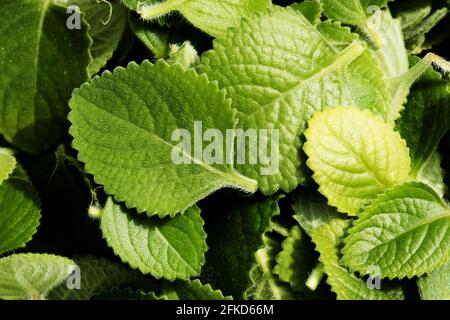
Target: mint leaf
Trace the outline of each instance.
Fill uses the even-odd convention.
[[[16,254],[0,259],[0,299],[24,299],[41,300],[45,299],[48,292],[56,286],[63,282],[73,271],[76,265],[73,261],[63,257],[45,254]]]
[[[420,295],[422,300],[450,300],[450,259],[446,264],[440,267],[435,269],[426,275],[423,276],[417,280],[417,284],[419,289]]]
[[[378,266],[382,277],[399,278],[418,276],[431,271],[445,263],[450,257],[450,210],[437,194],[429,187],[423,184],[414,182],[402,185],[386,192],[370,205],[359,218],[349,232],[343,251],[343,263],[353,270],[367,275],[370,266]]]
[[[120,0],[113,0],[108,2],[95,0],[55,0],[65,6],[74,5],[78,5],[86,20],[89,25],[89,29],[88,33],[93,42],[90,48],[90,52],[93,59],[89,66],[89,75],[95,75],[102,68],[103,68],[111,57],[118,46],[125,29],[127,20],[127,14],[125,8],[120,4]]]
[[[339,264],[339,247],[345,234],[345,230],[349,227],[349,221],[334,219],[328,224],[324,224],[313,230],[311,234],[313,242],[316,244],[316,249],[320,254],[320,260],[324,266],[324,270],[327,275],[327,282],[331,287],[332,291],[336,293],[338,300],[381,300],[404,299],[402,291],[398,289],[384,290],[370,289],[365,281],[356,277],[354,274],[350,273],[343,267]]]
[[[205,32],[215,37],[224,37],[228,28],[234,26],[238,26],[242,17],[252,16],[254,12],[260,11],[270,6],[271,0],[164,0],[166,1],[147,4],[145,3],[137,7],[137,11],[143,19],[148,20],[154,19],[160,17],[173,11],[178,11],[190,22],[195,26]]]
[[[161,26],[157,24],[146,24],[142,23],[136,18],[130,15],[129,20],[131,29],[137,37],[154,55],[156,59],[164,58],[168,56],[170,49],[170,44],[178,42],[177,33],[168,28]]]
[[[293,217],[300,225],[305,232],[309,235],[321,225],[330,223],[334,219],[342,219],[346,217],[344,215],[336,211],[336,209],[328,205],[327,204],[327,199],[318,193],[302,189],[292,194],[291,198],[292,200],[291,206],[295,213]]]
[[[448,89],[447,81],[443,80],[439,73],[429,68],[412,87],[405,109],[402,113],[401,117],[396,123],[396,127],[400,134],[405,139],[410,150],[412,174],[415,178],[418,176],[426,163],[437,148],[439,143],[445,134],[450,128],[450,93]],[[415,63],[419,60],[415,58],[411,63]]]
[[[231,295],[237,299],[241,299],[245,291],[251,284],[250,271],[256,263],[255,253],[264,246],[263,237],[264,233],[272,229],[271,218],[278,215],[280,212],[278,205],[278,198],[271,198],[267,199],[251,199],[233,200],[232,204],[222,209],[218,208],[218,212],[214,212],[214,221],[207,225],[206,229],[208,236],[207,241],[209,249],[206,255],[206,262],[202,272],[202,279],[206,282],[210,283],[214,287],[219,288],[227,295]],[[239,251],[235,250],[239,247]]]
[[[80,289],[69,289],[65,283],[62,284],[52,290],[47,297],[50,300],[87,300],[113,288],[122,288],[130,286],[137,286],[156,287],[152,280],[143,276],[139,272],[130,270],[119,264],[109,261],[104,258],[89,256],[77,257],[73,259],[79,268],[80,278]]]
[[[135,269],[139,269],[143,274],[150,274],[156,278],[164,278],[169,280],[184,279],[198,275],[205,260],[204,255],[207,249],[203,227],[204,222],[200,216],[200,210],[194,207],[172,219],[163,219],[143,217],[126,211],[109,199],[102,213],[101,224],[101,229],[108,244],[121,259]]]
[[[256,252],[256,258],[257,264],[252,269],[250,275],[251,275],[252,285],[245,291],[245,297],[250,300],[291,300],[295,298],[289,286],[278,279],[273,272],[276,261],[275,260],[277,255],[282,250],[280,242],[271,235],[269,234],[263,237],[266,246]]]
[[[318,0],[306,0],[299,3],[294,3],[289,7],[291,7],[295,10],[301,12],[305,18],[306,18],[313,24],[318,24],[323,11],[321,2]]]
[[[8,180],[4,181],[0,184],[0,254],[19,248],[24,247],[27,242],[31,240],[32,236],[36,233],[40,218],[40,202],[39,197],[33,186],[26,177],[22,176],[19,168],[10,176]]]
[[[0,24],[0,40],[2,47],[0,54],[0,97],[2,97],[0,105],[0,132],[8,142],[24,151],[32,153],[40,153],[59,141],[66,128],[67,102],[73,89],[77,87],[88,78],[87,68],[91,61],[89,50],[91,43],[88,34],[88,28],[85,23],[81,23],[81,30],[76,29],[72,30],[67,28],[66,23],[69,16],[66,12],[66,8],[56,5],[50,0],[37,1],[31,0],[5,0],[0,3],[0,11],[3,15]]]
[[[352,32],[350,28],[342,26],[340,22],[334,22],[330,20],[326,20],[316,25],[317,29],[326,40],[335,48],[339,50],[343,50],[347,47],[353,42],[359,39],[358,35]]]
[[[309,127],[305,133],[307,140],[303,148],[308,157],[307,165],[314,171],[313,178],[320,186],[319,191],[326,196],[330,205],[337,207],[338,211],[354,215],[358,214],[362,208],[384,191],[409,179],[410,165],[409,153],[405,142],[393,128],[378,117],[373,115],[368,111],[362,111],[358,109],[338,107],[339,108],[328,109],[315,114],[309,122]]]
[[[9,177],[10,174],[12,174],[16,166],[16,160],[14,156],[13,157],[13,152],[9,149],[4,148],[0,147],[0,184]]]
[[[233,101],[233,107],[237,110],[238,128],[245,130],[250,129],[277,129],[279,133],[279,169],[264,175],[261,170],[267,166],[260,163],[255,165],[240,164],[235,167],[249,177],[258,180],[259,188],[267,196],[281,189],[289,193],[305,180],[304,168],[299,150],[303,142],[302,136],[307,121],[313,113],[327,107],[343,105],[356,105],[363,109],[369,109],[383,116],[386,114],[389,97],[375,61],[361,42],[355,42],[339,53],[306,18],[292,9],[274,6],[263,14],[258,14],[251,20],[244,19],[240,28],[231,29],[226,39],[219,39],[214,42],[214,49],[204,55],[199,70],[208,74],[210,78],[218,81],[219,85]],[[272,134],[267,141],[274,139]]]
[[[302,231],[299,226],[296,225],[291,228],[289,236],[282,242],[282,249],[276,257],[276,264],[273,269],[273,273],[278,276],[280,280],[289,284],[291,289],[295,292],[303,292],[307,289],[305,283],[310,273],[314,266],[314,256],[311,254],[312,250],[310,242]]]
[[[407,1],[395,1],[392,6],[392,10],[395,14],[397,16],[401,18],[403,30],[407,47],[412,53],[417,54],[421,53],[423,50],[430,49],[430,41],[434,36],[432,31],[436,26],[447,14],[448,10],[446,7],[442,7],[441,3],[437,3],[431,0],[409,0]]]
[[[386,6],[389,0],[321,0],[324,12],[327,17],[335,21],[338,21],[346,24],[355,25],[362,27],[366,25],[368,17],[378,8],[382,8]]]
[[[113,194],[116,200],[125,202],[129,208],[137,208],[139,212],[145,212],[149,215],[172,216],[184,211],[209,194],[223,187],[233,187],[249,192],[256,191],[256,182],[239,174],[223,158],[220,164],[209,164],[203,160],[203,152],[197,153],[198,127],[196,123],[200,120],[204,132],[209,129],[218,129],[225,138],[227,129],[233,129],[235,125],[234,114],[229,104],[214,83],[210,83],[205,76],[199,76],[192,70],[185,70],[179,64],[169,65],[162,60],[153,65],[146,60],[139,66],[132,63],[125,69],[119,68],[113,73],[105,73],[75,92],[70,104],[72,111],[69,116],[72,126],[70,132],[74,138],[73,145],[79,152],[79,159],[86,164],[86,170],[94,175],[96,182],[103,185],[107,193]],[[173,137],[176,129],[184,129],[184,133],[189,134],[189,139],[182,142],[174,142]],[[228,146],[224,143],[216,152],[226,156]],[[182,155],[182,164],[175,164],[173,154]]]
[[[208,284],[204,285],[197,279],[193,280],[183,281],[176,281],[172,283],[167,283],[163,284],[162,292],[158,297],[166,300],[228,300],[232,297],[225,297],[220,290],[215,290]]]
[[[438,151],[435,151],[430,157],[428,161],[424,165],[417,177],[417,181],[422,182],[433,188],[436,193],[441,197],[443,197],[447,189],[446,184],[445,186],[444,179],[445,173],[443,168],[441,167],[442,157]]]

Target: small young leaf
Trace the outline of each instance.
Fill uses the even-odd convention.
[[[274,6],[263,14],[258,14],[251,20],[244,19],[240,28],[232,29],[227,38],[214,41],[214,49],[203,56],[203,63],[199,67],[200,71],[207,73],[210,78],[216,80],[232,100],[239,119],[238,128],[243,130],[254,129],[276,129],[279,134],[279,153],[279,168],[266,175],[261,171],[268,166],[262,163],[252,164],[239,164],[235,167],[249,177],[258,180],[259,188],[264,194],[270,195],[281,189],[287,192],[294,190],[299,184],[305,181],[304,165],[299,150],[303,142],[303,133],[307,121],[313,113],[327,107],[342,105],[355,105],[384,116],[388,107],[389,96],[375,61],[361,42],[355,42],[342,51],[335,49],[307,19],[291,8],[282,8]],[[268,140],[273,140],[273,134]]]
[[[113,288],[122,288],[131,286],[142,287],[156,287],[156,284],[152,283],[152,279],[147,278],[137,271],[130,270],[117,263],[111,262],[106,259],[91,256],[77,257],[73,259],[79,268],[80,274],[80,289],[69,289],[65,282],[52,290],[48,295],[47,299],[52,300],[88,300],[95,296],[100,294]]]
[[[46,298],[47,293],[66,279],[73,271],[76,265],[73,261],[63,257],[45,254],[15,254],[10,256],[0,259],[0,299],[26,299],[41,300]]]
[[[307,165],[314,171],[313,178],[320,186],[319,191],[327,197],[329,204],[336,207],[341,212],[355,215],[372,200],[389,188],[402,183],[408,179],[410,170],[410,160],[406,144],[391,126],[369,112],[353,108],[338,107],[320,112],[315,114],[309,122],[309,127],[305,133],[307,140],[304,146],[304,150],[308,157]]]
[[[324,270],[327,275],[327,282],[331,287],[332,291],[336,293],[338,300],[381,300],[404,299],[402,291],[397,289],[385,290],[370,289],[365,281],[357,277],[339,264],[339,247],[346,230],[349,225],[349,221],[334,219],[328,224],[324,224],[313,230],[311,234],[313,242],[316,244],[316,248],[320,255],[320,260],[324,266]]]
[[[422,300],[450,300],[450,259],[446,264],[440,267],[435,269],[426,275],[419,278],[417,282],[420,294]]]
[[[8,149],[0,147],[0,185],[1,185],[3,181],[7,179],[13,172],[16,166],[16,160],[12,153],[12,151]]]
[[[87,26],[82,19],[80,25],[81,29],[69,29],[66,24],[69,17],[64,7],[57,5],[51,0],[1,0],[0,5],[0,10],[3,16],[0,20],[0,42],[2,46],[0,53],[0,104],[0,132],[8,142],[24,151],[32,153],[40,153],[59,141],[67,127],[66,119],[67,105],[72,90],[88,79],[88,73],[87,68],[91,61],[89,50],[92,41],[89,39]]]
[[[167,300],[230,300],[232,297],[225,297],[220,290],[215,290],[208,284],[204,285],[197,279],[194,280],[180,281],[179,280],[172,283],[167,283],[163,284],[162,289],[162,293],[157,297]]]
[[[24,247],[27,242],[31,240],[32,236],[36,233],[40,218],[40,202],[39,197],[32,184],[26,178],[21,176],[18,169],[9,177],[9,179],[0,184],[0,254],[19,248]]]
[[[185,70],[180,64],[170,65],[163,61],[159,61],[155,64],[146,61],[141,65],[131,64],[125,69],[119,68],[113,73],[107,73],[76,90],[70,104],[72,111],[69,116],[72,126],[70,132],[74,138],[73,145],[79,152],[79,159],[86,164],[86,170],[94,175],[96,182],[103,185],[107,193],[113,194],[116,200],[125,202],[129,208],[134,208],[149,215],[172,216],[187,209],[206,196],[223,187],[231,187],[250,192],[256,191],[257,186],[256,182],[237,173],[223,156],[219,164],[211,164],[205,161],[203,149],[198,152],[198,144],[202,143],[203,132],[209,129],[219,130],[224,138],[228,129],[233,129],[235,125],[234,114],[229,103],[215,85],[209,82],[205,76],[198,76],[194,70]],[[219,147],[218,154],[227,155],[228,142]],[[174,135],[177,131],[181,135],[177,139],[183,138],[182,142],[174,142]],[[181,164],[175,164],[174,153],[183,160]]]
[[[436,193],[429,187],[421,183],[407,183],[388,191],[371,204],[358,219],[350,230],[343,251],[343,263],[355,271],[366,274],[371,266],[379,266],[381,277],[396,278],[419,276],[445,263],[450,257],[450,210]]]
[[[206,242],[206,235],[202,228],[204,223],[200,215],[200,211],[196,206],[172,219],[162,219],[139,216],[131,212],[127,212],[109,198],[103,211],[101,221],[101,229],[108,244],[121,259],[135,269],[139,269],[142,273],[151,275],[157,278],[164,278],[169,280],[184,279],[198,275],[205,260],[204,255],[207,249]]]
[[[138,7],[137,11],[143,19],[154,19],[173,11],[178,11],[190,22],[195,26],[205,32],[215,37],[224,37],[228,28],[233,26],[237,26],[242,18],[252,16],[254,12],[261,11],[270,6],[271,0],[166,0],[160,3],[144,4]]]
[[[278,198],[268,198],[270,199],[258,200],[252,199],[240,200],[218,212],[214,212],[214,220],[206,228],[208,236],[207,242],[210,249],[208,251],[206,255],[206,262],[202,272],[202,279],[217,288],[220,288],[225,294],[230,295],[238,299],[242,298],[245,291],[251,284],[250,271],[256,263],[255,253],[264,246],[263,239],[263,234],[272,229],[271,220],[272,217],[279,215]],[[238,252],[235,248],[239,248]]]
[[[298,225],[291,227],[289,237],[282,242],[282,250],[276,257],[276,264],[273,269],[273,273],[278,276],[280,280],[288,283],[294,292],[302,292],[306,290],[305,282],[314,266],[314,255],[312,255],[313,249],[309,240],[302,231]]]
[[[273,269],[275,265],[275,259],[282,249],[280,241],[270,236],[270,234],[264,236],[265,247],[256,251],[256,258],[257,264],[254,265],[250,273],[252,284],[246,291],[244,297],[250,300],[291,300],[295,298],[289,286],[278,279],[273,272]]]

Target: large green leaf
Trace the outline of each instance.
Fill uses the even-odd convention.
[[[101,229],[108,244],[121,259],[135,269],[139,269],[142,273],[151,275],[157,278],[164,278],[169,280],[184,279],[198,275],[205,260],[204,256],[207,249],[206,242],[206,235],[202,228],[204,223],[200,215],[200,210],[194,207],[172,219],[167,218],[162,219],[139,216],[132,212],[125,211],[111,199],[109,199],[102,213],[101,224]]]
[[[48,292],[61,283],[72,273],[76,265],[73,261],[63,257],[45,254],[15,254],[10,256],[0,259],[0,299],[27,299],[40,300],[45,299]]]
[[[333,292],[335,292],[338,300],[381,300],[402,299],[403,297],[401,290],[397,289],[384,290],[383,285],[382,290],[374,289],[370,289],[367,284],[363,279],[357,278],[354,274],[349,273],[347,269],[340,265],[339,260],[339,248],[342,243],[342,239],[349,224],[349,221],[334,219],[328,224],[324,224],[313,230],[311,234],[313,242],[316,244],[316,248],[320,255],[320,260],[324,266],[324,270],[327,275],[327,282],[331,287]]]
[[[217,155],[224,155],[214,165],[206,161],[204,155],[209,156],[207,148],[200,150],[201,146],[197,141],[202,139],[202,134],[209,129],[216,129],[225,138],[227,129],[232,129],[235,125],[234,114],[229,103],[214,83],[210,83],[205,76],[198,76],[194,70],[185,70],[179,64],[169,65],[163,61],[159,61],[155,64],[146,61],[141,65],[131,64],[125,69],[119,68],[113,73],[105,73],[75,92],[70,104],[72,111],[69,116],[72,126],[70,131],[74,139],[73,145],[79,152],[79,159],[86,164],[87,171],[93,174],[97,183],[104,185],[106,192],[114,195],[115,199],[126,202],[127,206],[149,215],[172,216],[187,209],[206,196],[222,187],[232,187],[252,192],[256,190],[256,182],[237,173],[226,161],[228,143],[221,145],[219,137],[213,137],[210,146],[219,144],[218,149],[213,148]],[[183,129],[183,142],[173,142],[176,129]],[[182,158],[182,164],[175,164],[174,154]],[[204,131],[198,125],[199,120]]]
[[[40,202],[39,197],[33,186],[26,177],[22,176],[19,171],[21,169],[17,169],[9,178],[9,179],[0,184],[0,254],[19,248],[24,247],[27,242],[31,240],[32,236],[36,233],[40,218]]]
[[[77,257],[73,259],[79,268],[80,282],[80,287],[71,289],[64,283],[53,289],[48,295],[48,300],[87,300],[113,288],[127,288],[130,286],[152,288],[156,286],[152,279],[144,276],[137,271],[130,270],[120,264],[109,261],[104,258],[99,258],[90,256],[84,257]]]
[[[0,11],[4,17],[0,21],[0,41],[2,45],[0,52],[0,119],[0,133],[4,135],[5,139],[22,150],[33,153],[39,153],[58,142],[67,127],[66,116],[68,110],[67,105],[72,90],[88,79],[88,73],[87,68],[91,61],[89,50],[91,42],[87,33],[88,29],[87,25],[83,22],[80,29],[69,30],[66,26],[66,21],[69,17],[64,7],[57,5],[51,0],[2,0],[0,4]]]
[[[239,299],[242,298],[245,291],[251,284],[250,271],[256,264],[256,260],[255,256],[256,252],[264,246],[263,239],[263,234],[272,229],[271,218],[279,214],[278,202],[278,198],[261,199],[233,200],[233,204],[227,206],[222,209],[218,208],[218,212],[214,212],[214,218],[206,227],[208,237],[207,241],[209,249],[206,255],[206,261],[205,266],[202,272],[202,278],[206,282],[211,283],[214,287],[219,288],[225,293]]]
[[[320,112],[315,114],[309,122],[309,127],[305,133],[307,140],[304,146],[304,150],[308,157],[307,165],[314,171],[313,178],[320,186],[319,191],[327,197],[329,204],[336,207],[341,212],[356,215],[366,205],[384,191],[409,179],[410,165],[409,153],[405,142],[393,128],[378,117],[373,115],[368,110],[362,111],[355,108],[348,108],[338,107]]]
[[[375,61],[361,42],[355,42],[342,51],[335,49],[307,19],[293,9],[274,6],[263,14],[258,14],[251,20],[244,19],[240,28],[230,31],[227,38],[214,41],[214,50],[205,54],[199,69],[218,82],[232,100],[239,119],[238,127],[242,129],[277,129],[279,134],[279,144],[272,147],[279,156],[279,169],[268,173],[261,170],[267,169],[265,163],[251,164],[240,164],[236,166],[243,174],[258,180],[260,190],[265,194],[272,194],[280,189],[289,192],[296,188],[298,184],[305,181],[305,174],[301,167],[303,163],[299,151],[303,141],[302,135],[307,121],[313,113],[326,107],[342,105],[356,105],[363,109],[369,109],[382,116],[386,115],[389,97],[380,72]],[[274,139],[272,133],[267,141]]]
[[[350,230],[343,249],[343,263],[353,270],[368,275],[370,267],[375,266],[379,267],[381,277],[396,278],[419,276],[445,263],[450,257],[450,210],[433,189],[421,183],[407,183],[388,191],[371,204],[358,219]]]
[[[234,26],[238,26],[243,17],[251,16],[255,12],[263,10],[271,5],[271,0],[166,0],[162,2],[148,1],[150,4],[144,3],[136,6],[138,12],[142,18],[147,20],[158,18],[173,11],[178,11],[190,22],[195,26],[205,32],[215,37],[224,37],[228,28]],[[135,0],[124,0],[129,4],[139,2]]]

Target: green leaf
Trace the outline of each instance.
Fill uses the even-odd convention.
[[[405,139],[410,150],[411,160],[412,176],[417,177],[438,146],[445,133],[450,129],[450,93],[447,87],[447,82],[443,79],[439,73],[429,68],[417,82],[413,86],[406,105],[401,117],[396,123],[396,127],[400,134]],[[411,63],[415,63],[419,60],[415,58]]]
[[[420,295],[422,300],[450,300],[450,259],[446,264],[440,267],[435,269],[426,275],[418,279],[417,282],[419,289]]]
[[[411,182],[388,191],[371,204],[358,219],[350,230],[343,251],[343,263],[355,271],[366,274],[371,265],[379,267],[382,277],[397,278],[419,276],[444,264],[450,257],[450,210],[437,194],[429,187],[421,183]]]
[[[277,197],[266,199],[250,199],[234,200],[217,213],[214,211],[214,220],[206,228],[208,236],[207,242],[210,249],[208,251],[206,255],[206,262],[202,272],[202,278],[204,282],[211,283],[212,287],[220,288],[225,294],[230,295],[238,299],[242,298],[245,291],[251,284],[250,271],[256,263],[255,253],[264,246],[263,237],[264,233],[272,229],[271,218],[280,214]]]
[[[65,283],[60,285],[52,290],[48,296],[48,300],[87,300],[113,288],[127,288],[130,286],[144,285],[148,287],[156,287],[152,280],[143,276],[138,271],[132,271],[117,263],[111,262],[104,258],[89,256],[85,257],[77,257],[73,259],[79,268],[80,276],[80,289],[69,289]]]
[[[332,20],[341,22],[347,24],[361,26],[365,25],[369,16],[376,10],[376,5],[378,8],[382,8],[386,6],[389,0],[321,0],[325,15]]]
[[[291,291],[289,286],[278,279],[273,272],[276,261],[275,262],[276,257],[282,249],[280,242],[269,234],[264,236],[265,247],[256,251],[256,259],[258,264],[252,267],[251,274],[250,272],[252,284],[245,292],[244,298],[250,300],[290,300],[294,299],[293,293]]]
[[[142,65],[131,64],[125,69],[119,68],[113,73],[105,73],[75,92],[70,104],[72,111],[69,116],[72,126],[70,132],[74,138],[73,145],[79,152],[79,159],[86,164],[86,170],[93,175],[97,183],[102,184],[108,194],[113,194],[116,200],[125,202],[129,208],[137,208],[139,212],[145,212],[149,215],[172,216],[187,209],[206,196],[223,187],[233,187],[249,192],[256,191],[256,182],[237,173],[224,157],[214,164],[204,160],[203,154],[208,150],[198,152],[198,141],[207,129],[217,129],[225,138],[227,129],[233,129],[235,125],[234,114],[229,103],[214,83],[210,83],[205,76],[198,76],[194,70],[185,70],[179,64],[169,65],[162,60],[153,65],[146,60]],[[223,147],[219,145],[218,154],[226,155],[228,146],[226,142]],[[177,132],[181,134],[182,142],[174,142],[179,136],[174,138]],[[176,164],[174,157],[180,157],[182,164]],[[202,130],[197,123],[201,120]]]
[[[318,193],[303,189],[296,191],[292,196],[292,202],[291,206],[295,213],[293,217],[300,225],[305,232],[309,235],[311,235],[312,231],[324,224],[328,224],[332,219],[342,219],[346,217],[342,214],[337,212],[335,208],[327,205],[327,199]]]
[[[359,36],[351,31],[350,27],[344,27],[338,22],[333,22],[330,20],[326,20],[316,25],[317,30],[321,33],[322,36],[326,38],[329,43],[335,48],[339,50],[343,50],[347,47],[353,42],[359,39]]]
[[[293,8],[293,9],[302,13],[304,17],[308,19],[312,24],[317,24],[320,22],[320,18],[322,14],[322,5],[320,1],[318,0],[306,0],[299,3],[294,3],[289,6]]]
[[[197,279],[195,280],[179,281],[179,280],[172,283],[167,283],[163,284],[162,293],[158,296],[165,300],[230,300],[232,297],[225,297],[220,290],[215,290],[208,284],[205,285],[200,282],[201,281]]]
[[[7,179],[13,172],[16,166],[16,160],[14,156],[12,151],[9,149],[4,148],[0,147],[0,185],[1,185],[3,181]]]
[[[276,257],[276,264],[273,269],[273,273],[278,276],[280,280],[289,283],[291,289],[295,292],[302,292],[306,290],[305,282],[314,266],[314,257],[311,253],[313,249],[309,240],[302,231],[299,226],[296,225],[291,228],[289,236],[282,243],[282,250]]]
[[[238,26],[243,17],[252,16],[255,12],[263,10],[271,5],[271,0],[167,0],[157,3],[143,4],[136,9],[143,19],[148,20],[154,19],[160,17],[173,11],[178,11],[190,22],[199,29],[215,37],[224,37],[228,28],[234,26]]]
[[[63,257],[45,254],[29,254],[16,254],[0,259],[0,299],[27,299],[40,300],[44,299],[49,291],[64,281],[73,271],[76,265],[73,261]]]
[[[0,254],[19,248],[24,247],[27,242],[31,240],[32,236],[36,233],[40,218],[40,202],[39,197],[33,186],[26,177],[21,176],[19,166],[14,173],[7,180],[0,184]]]
[[[90,50],[93,60],[89,66],[89,72],[90,76],[97,74],[100,69],[104,67],[118,46],[126,26],[127,18],[127,12],[121,4],[119,0],[112,0],[108,2],[104,0],[57,0],[55,1],[65,6],[76,5],[79,7],[89,25],[89,29],[88,33],[93,42]]]
[[[368,111],[362,111],[358,109],[338,107],[320,112],[315,114],[309,122],[309,127],[305,133],[307,140],[304,146],[304,150],[308,157],[307,165],[314,171],[313,178],[320,186],[319,191],[326,196],[330,205],[337,207],[338,211],[354,215],[358,214],[363,207],[387,189],[404,182],[409,178],[410,166],[410,161],[407,147],[405,142],[393,128],[378,117],[373,115]]]
[[[136,18],[130,14],[129,20],[131,29],[134,33],[142,42],[154,55],[156,59],[166,58],[169,54],[170,50],[170,44],[178,42],[178,33],[168,28],[161,26],[157,24],[146,24],[142,23]]]
[[[324,266],[324,270],[327,275],[327,282],[331,287],[332,291],[336,293],[338,300],[382,300],[403,299],[403,293],[398,289],[385,290],[382,285],[382,290],[370,289],[364,280],[357,277],[339,264],[339,248],[346,230],[349,225],[349,221],[334,219],[328,224],[324,224],[320,226],[311,233],[312,239],[316,245],[316,249],[320,254],[320,260]]]
[[[87,34],[88,26],[83,22],[80,29],[69,30],[66,26],[66,22],[69,16],[66,12],[66,8],[56,5],[50,0],[3,0],[0,4],[0,11],[3,15],[0,24],[0,41],[2,45],[0,52],[0,101],[0,132],[8,142],[24,151],[34,153],[40,153],[59,141],[67,127],[66,118],[67,106],[72,90],[88,79],[87,67],[91,61],[89,50],[91,42]]]
[[[441,197],[443,197],[447,189],[447,187],[444,182],[444,178],[445,174],[444,170],[441,166],[442,157],[438,151],[435,151],[424,165],[417,177],[417,181],[422,182],[433,188],[436,193]]]
[[[264,164],[240,164],[235,167],[245,175],[258,180],[259,188],[265,195],[272,194],[280,189],[289,192],[305,181],[304,167],[299,151],[303,141],[302,135],[307,121],[313,113],[329,106],[348,105],[356,105],[382,115],[386,113],[389,97],[377,65],[361,42],[355,42],[341,52],[335,49],[307,19],[293,9],[274,6],[263,14],[258,14],[251,20],[244,19],[240,28],[231,30],[227,38],[214,41],[214,49],[203,56],[203,64],[199,66],[200,71],[207,73],[210,78],[218,81],[219,85],[233,101],[239,119],[238,128],[245,130],[250,129],[277,129],[279,134],[279,143],[272,147],[279,156],[279,170],[275,170],[266,176],[262,169],[267,169]],[[273,134],[268,136],[268,141],[274,140]]]
[[[196,206],[172,219],[162,219],[140,216],[126,211],[109,199],[103,211],[101,221],[101,229],[108,244],[121,259],[135,269],[139,269],[143,274],[150,274],[156,278],[164,278],[169,280],[184,279],[198,275],[205,260],[204,255],[207,249],[206,242],[206,235],[202,228],[204,223],[200,215],[200,211]]]

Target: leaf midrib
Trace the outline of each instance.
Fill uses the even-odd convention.
[[[266,109],[271,107],[277,102],[282,100],[293,92],[301,90],[305,86],[327,75],[332,72],[337,70],[341,67],[349,64],[353,61],[359,56],[364,53],[366,49],[360,42],[357,41],[349,45],[346,49],[345,49],[338,54],[336,56],[332,63],[327,66],[323,68],[318,72],[307,78],[303,80],[299,83],[286,91],[283,92],[277,97],[275,99],[264,105],[261,108],[251,112],[252,113],[243,113],[248,117],[254,116],[256,114],[262,112]]]
[[[247,190],[244,186],[243,181],[246,180],[251,180],[250,178],[243,176],[239,174],[234,170],[233,166],[228,167],[229,173],[220,170],[199,160],[191,155],[186,154],[183,149],[183,155],[192,160],[194,164],[196,164],[215,174],[220,177],[225,178],[225,182],[231,182],[236,183],[236,186],[242,187]],[[165,140],[158,135],[132,122],[122,118],[117,115],[97,106],[96,104],[92,103],[83,97],[81,97],[86,104],[91,106],[118,120],[139,130],[144,132],[145,134],[149,134],[157,140],[168,146],[172,149],[176,147],[176,146]],[[247,187],[249,182],[246,182]],[[238,182],[238,180],[242,182]]]

